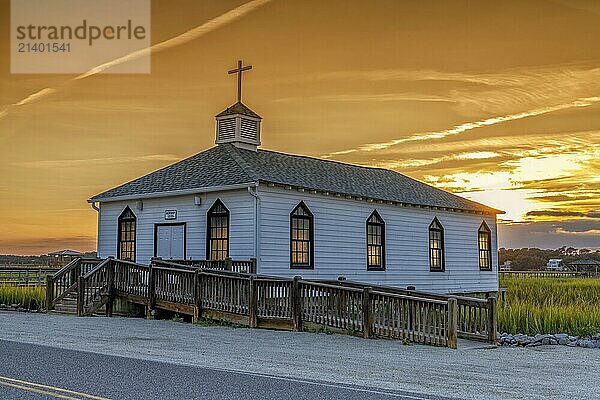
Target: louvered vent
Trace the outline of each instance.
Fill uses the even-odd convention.
[[[223,119],[218,121],[217,130],[217,141],[221,141],[232,140],[235,138],[235,127],[236,123],[235,118],[230,118],[228,119]]]
[[[253,141],[258,141],[259,127],[259,122],[257,121],[249,120],[245,119],[241,119],[240,134],[242,138],[249,139]]]

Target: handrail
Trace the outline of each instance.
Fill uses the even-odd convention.
[[[106,259],[98,264],[92,269],[84,275],[83,276],[84,279],[86,279],[90,277],[92,275],[98,270],[101,269],[111,262],[113,259],[109,257],[109,258]]]
[[[143,264],[139,264],[132,261],[126,260],[124,260],[112,258],[115,261],[117,261],[122,264],[126,264],[138,267],[145,267],[147,268],[148,266]]]
[[[192,275],[195,271],[195,269],[189,269],[177,268],[162,266],[154,265],[156,266],[152,266],[152,269],[157,270],[167,271],[172,272],[191,273]]]
[[[341,290],[339,289],[344,290],[352,292],[362,292],[363,290],[358,288],[350,287],[339,286],[330,284],[313,281],[302,281],[303,284],[306,284],[322,288],[327,288]]]
[[[374,290],[387,293],[395,293],[418,298],[431,299],[446,301],[450,298],[455,298],[460,301],[465,301],[469,302],[485,304],[487,300],[473,297],[469,297],[460,295],[453,295],[451,294],[447,295],[423,291],[412,290],[383,285],[369,285]],[[353,281],[341,280],[337,281],[324,281],[330,284],[336,283],[340,286],[359,287],[363,287],[368,284]]]
[[[373,294],[387,296],[395,298],[402,299],[421,301],[430,303],[443,305],[447,304],[447,301],[434,299],[429,299],[421,297],[418,297],[407,295],[393,293],[374,290],[371,293]]]
[[[75,268],[79,263],[82,259],[83,258],[75,258],[68,263],[56,272],[51,278],[56,279],[63,275],[67,272]]]
[[[419,297],[435,299],[444,301],[451,297],[457,297],[455,296],[450,296],[429,292],[405,289],[390,286],[382,285],[372,285],[354,281],[344,280],[337,280],[335,281],[329,280],[324,282],[334,285],[352,287],[357,287],[361,288],[367,285],[373,288],[373,290],[377,290],[381,292],[404,294],[414,297]]]
[[[244,279],[248,279],[253,276],[252,274],[242,273],[237,273],[229,271],[212,270],[204,269],[199,269],[200,273],[200,274],[208,276],[223,277],[238,277]]]

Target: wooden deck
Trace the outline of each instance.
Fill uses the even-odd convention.
[[[289,330],[320,329],[372,338],[406,339],[416,343],[456,348],[458,337],[477,339],[494,343],[496,339],[495,298],[485,300],[462,297],[443,296],[384,287],[372,287],[358,283],[321,282],[292,278],[262,276],[251,273],[231,271],[233,264],[252,272],[253,261],[230,261],[229,270],[218,270],[201,267],[216,265],[205,262],[182,264],[155,259],[149,266],[109,258],[104,260],[80,260],[69,265],[48,279],[47,305],[49,310],[69,293],[77,292],[77,315],[91,315],[104,306],[108,316],[112,315],[113,301],[118,298],[144,306],[148,317],[153,317],[155,310],[167,310],[192,316],[194,321],[205,317],[233,322],[251,327]]]

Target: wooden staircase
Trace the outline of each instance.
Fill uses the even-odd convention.
[[[63,297],[55,301],[54,306],[54,312],[61,314],[77,314],[77,288],[75,287],[64,293]]]
[[[77,310],[78,292],[77,287],[73,287],[63,294],[63,296],[59,299],[55,300],[53,313],[62,314],[68,314],[77,315]],[[105,313],[105,306],[106,300],[103,296],[99,296],[89,305],[84,305],[84,315],[93,315]],[[93,288],[86,288],[86,297],[89,298]]]
[[[48,312],[78,315],[91,315],[106,310],[105,305],[110,297],[107,292],[107,269],[111,264],[111,259],[102,260],[78,258],[68,264],[52,276],[48,276],[46,287],[46,300]]]

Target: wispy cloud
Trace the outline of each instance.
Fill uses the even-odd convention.
[[[535,210],[527,213],[526,216],[533,217],[577,217],[595,219],[600,219],[600,212],[583,212],[569,211],[547,210]]]
[[[488,114],[512,114],[524,109],[538,108],[550,104],[562,104],[574,99],[595,96],[600,88],[600,67],[587,63],[580,64],[565,64],[516,68],[498,71],[454,72],[423,69],[413,70],[399,69],[377,70],[345,70],[307,74],[298,74],[275,78],[278,84],[318,83],[322,81],[345,81],[349,87],[366,87],[370,96],[380,83],[384,84],[386,93],[393,89],[395,93],[389,99],[400,98],[405,93],[411,93],[416,99],[439,98],[454,102],[453,108],[465,115],[484,112]],[[332,101],[336,98],[323,98],[318,94],[303,99],[319,101],[320,100]],[[359,92],[348,96],[359,98],[363,94]],[[315,84],[315,90],[321,88],[322,84]]]
[[[490,151],[474,151],[472,152],[464,152],[455,154],[451,154],[438,157],[425,158],[421,159],[413,159],[393,161],[384,161],[376,163],[378,167],[382,167],[390,169],[398,169],[428,166],[448,161],[461,160],[461,161],[478,160],[490,159],[500,157],[502,156],[502,154]]]
[[[42,160],[30,161],[14,163],[17,166],[35,168],[68,168],[93,165],[101,165],[121,163],[144,162],[148,162],[165,161],[170,162],[180,160],[181,157],[171,154],[156,154],[152,155],[136,156],[114,157],[76,159]]]
[[[500,123],[536,116],[570,108],[591,106],[596,103],[600,102],[600,96],[594,97],[580,98],[567,103],[538,108],[514,114],[493,117],[481,120],[464,123],[445,130],[415,133],[403,138],[396,139],[386,142],[366,144],[353,149],[348,149],[331,153],[324,156],[325,158],[337,155],[350,153],[358,151],[369,151],[380,150],[408,142],[417,142],[443,138],[449,136],[453,136],[471,130]]]
[[[147,56],[151,53],[157,53],[183,44],[200,37],[240,18],[260,7],[270,2],[272,0],[253,0],[229,11],[199,26],[189,30],[177,36],[143,49],[139,50],[97,66],[84,73],[77,76],[71,80],[67,81],[63,86],[55,88],[44,88],[30,95],[0,111],[0,118],[7,116],[11,108],[22,106],[33,103],[55,92],[68,84],[100,73],[112,67],[138,59]]]
[[[445,102],[452,103],[456,100],[441,96],[412,93],[397,93],[367,94],[355,93],[353,94],[327,95],[323,95],[308,97],[301,96],[297,97],[287,97],[276,99],[275,102],[302,102],[313,101],[336,102],[358,102],[362,103],[367,102],[393,102],[404,101],[427,102]]]

